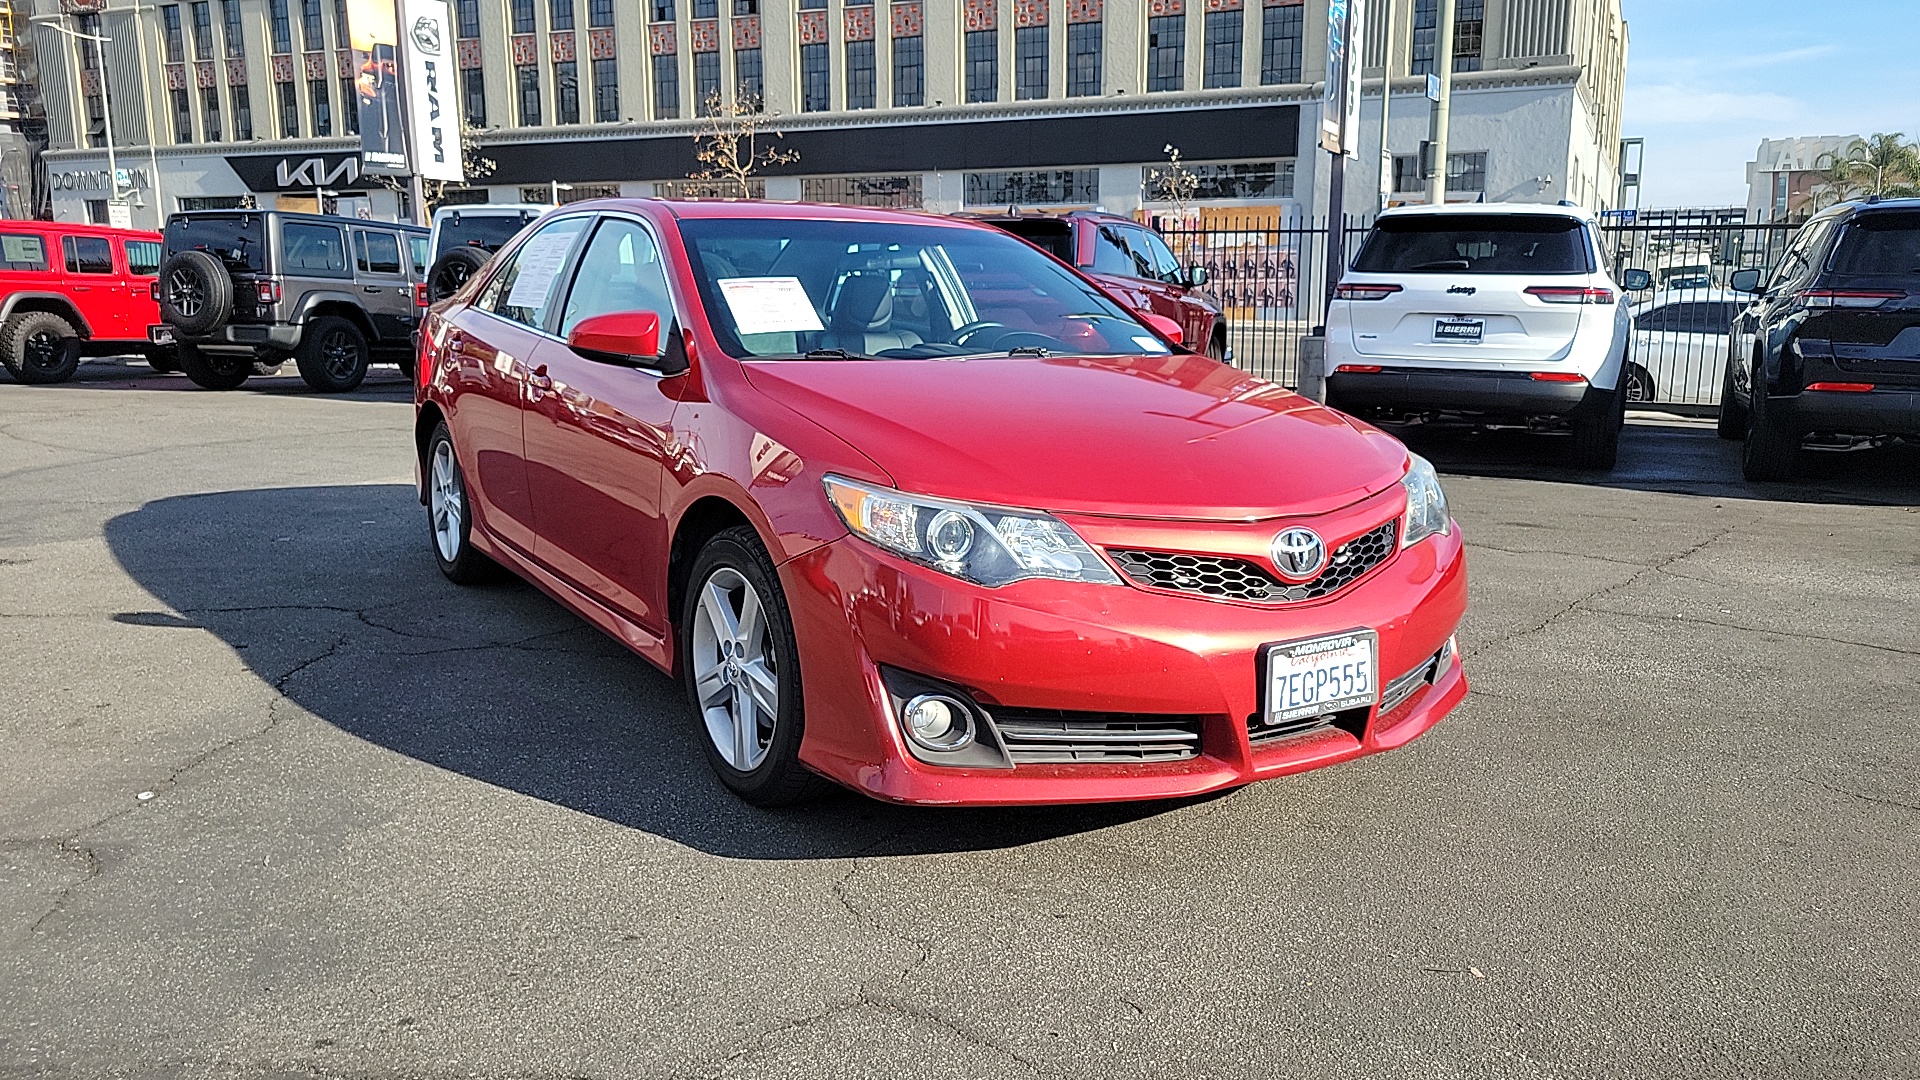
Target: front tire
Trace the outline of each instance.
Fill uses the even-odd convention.
[[[828,785],[800,763],[798,754],[803,730],[802,699],[796,639],[775,566],[752,527],[740,525],[717,534],[701,551],[694,564],[680,622],[681,665],[690,701],[706,737],[703,742],[711,766],[722,782],[742,800],[758,806],[786,805],[818,796]]]
[[[1619,443],[1624,424],[1626,395],[1625,386],[1609,391],[1607,401],[1590,416],[1576,416],[1571,424],[1573,440],[1572,465],[1583,470],[1606,471],[1615,467]]]
[[[430,437],[427,454],[428,500],[430,539],[438,566],[447,579],[458,585],[477,585],[499,579],[500,566],[471,546],[471,504],[460,465],[446,423],[440,422]]]
[[[176,347],[181,369],[192,382],[204,389],[215,390],[230,390],[238,388],[253,374],[253,360],[250,355],[234,353],[209,353],[192,344],[181,344]]]
[[[370,361],[369,347],[365,336],[353,322],[340,316],[323,316],[307,324],[295,355],[301,378],[314,390],[330,393],[348,392],[358,388],[365,379]]]
[[[1769,416],[1762,383],[1756,378],[1753,383],[1748,409],[1748,421],[1742,461],[1743,477],[1750,482],[1779,482],[1794,479],[1801,463],[1801,446],[1804,436],[1800,433],[1783,429],[1778,421]]]
[[[1724,370],[1716,429],[1719,439],[1737,442],[1745,437],[1749,421],[1747,408],[1739,403],[1733,381],[1734,361],[1731,356]]]
[[[79,364],[80,343],[72,324],[60,316],[47,312],[30,311],[14,316],[0,331],[0,362],[15,379],[23,384],[44,385],[64,382],[73,376]]]

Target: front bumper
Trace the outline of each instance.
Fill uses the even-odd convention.
[[[1327,377],[1329,399],[1348,411],[1379,409],[1400,413],[1451,413],[1518,418],[1539,416],[1572,417],[1597,394],[1586,382],[1555,382],[1536,380],[1527,372],[1470,371],[1424,368],[1386,368],[1376,373],[1334,372]]]
[[[1794,396],[1768,398],[1765,412],[1770,421],[1776,420],[1787,429],[1804,433],[1828,433],[1848,435],[1887,435],[1920,436],[1920,391],[1877,388],[1869,392],[1806,391]]]
[[[977,587],[889,555],[848,536],[783,564],[783,581],[801,648],[806,724],[800,759],[821,774],[872,797],[900,803],[994,805],[1122,801],[1191,796],[1336,763],[1400,746],[1430,728],[1465,696],[1467,686],[1456,652],[1385,716],[1376,705],[1353,723],[1256,743],[1248,724],[1258,711],[1261,655],[1265,644],[1365,628],[1377,631],[1381,680],[1418,670],[1448,644],[1465,609],[1467,579],[1458,529],[1401,550],[1356,583],[1322,601],[1274,606],[1212,600],[1139,588],[1029,581],[995,589]],[[883,665],[966,688],[983,707],[1200,718],[1199,753],[1180,761],[1019,764],[1009,770],[928,765],[911,755],[891,715],[880,672]]]

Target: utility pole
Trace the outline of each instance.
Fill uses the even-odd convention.
[[[1439,96],[1431,111],[1430,143],[1432,148],[1432,175],[1429,181],[1428,201],[1434,205],[1445,205],[1448,174],[1448,141],[1453,70],[1455,0],[1440,0],[1434,68],[1440,80]]]
[[[103,35],[86,34],[61,24],[61,14],[30,16],[31,21],[38,22],[74,41],[76,50],[82,52],[82,62],[78,64],[78,70],[84,72],[85,68],[82,41],[93,41],[98,48],[99,70],[101,85],[103,130],[107,161],[108,187],[110,195],[109,206],[126,203],[119,183],[112,118],[112,101],[108,79],[109,62],[103,46],[113,39]]]
[[[1378,211],[1384,211],[1390,205],[1393,192],[1393,161],[1389,139],[1393,71],[1396,54],[1394,36],[1396,12],[1396,0],[1381,0],[1379,16],[1383,21],[1383,31],[1385,42],[1382,88],[1382,110],[1379,139],[1379,184]]]

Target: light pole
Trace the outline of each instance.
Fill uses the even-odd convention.
[[[126,203],[120,187],[114,145],[110,88],[107,75],[108,64],[104,48],[112,39],[103,35],[86,34],[62,25],[58,14],[32,16],[31,21],[40,23],[76,41],[91,41],[101,46],[99,54],[103,121],[110,195],[109,205]]]
[[[1383,67],[1382,94],[1382,112],[1379,137],[1379,194],[1377,212],[1386,210],[1391,202],[1393,192],[1392,157],[1389,140],[1392,82],[1395,57],[1394,38],[1396,0],[1382,0],[1380,16],[1383,20],[1383,35],[1386,43]]]
[[[1448,149],[1453,66],[1455,0],[1440,0],[1436,38],[1434,65],[1440,81],[1439,96],[1432,109],[1430,140],[1433,156],[1428,201],[1434,205],[1444,205],[1446,201],[1446,187],[1448,176]]]

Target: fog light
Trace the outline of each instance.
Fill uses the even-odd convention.
[[[939,694],[923,694],[908,700],[902,711],[903,722],[909,736],[922,747],[939,752],[953,751],[966,746],[974,740],[974,733],[970,710],[962,703],[948,696]]]

